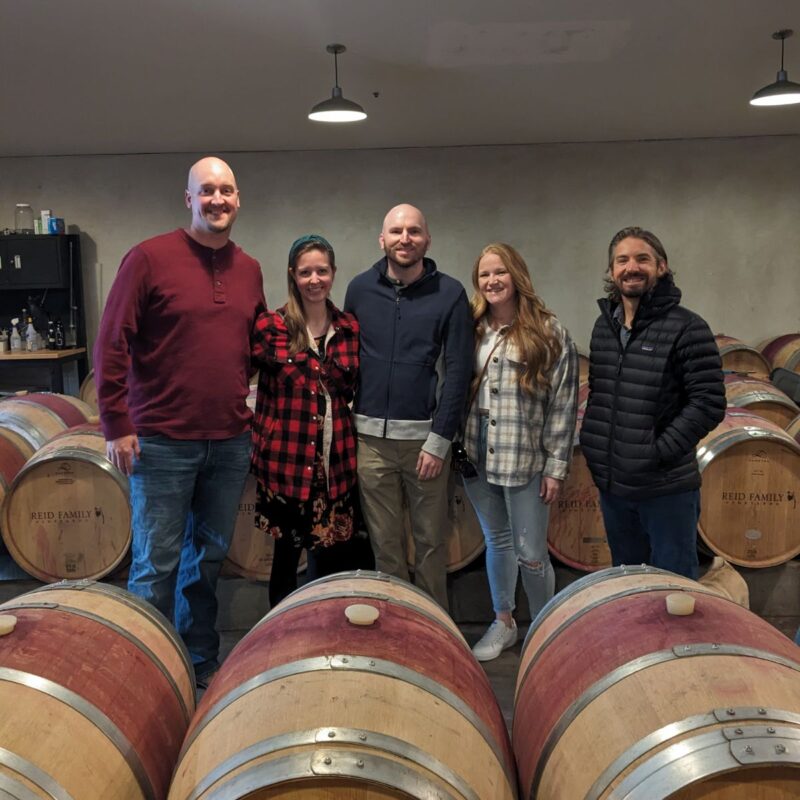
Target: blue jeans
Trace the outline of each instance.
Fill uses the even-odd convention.
[[[539,496],[541,473],[523,486],[507,487],[490,484],[486,476],[486,436],[489,419],[484,419],[481,426],[478,477],[463,480],[465,490],[474,507],[485,537],[487,574],[495,613],[514,611],[517,580],[519,574],[528,599],[531,620],[554,594],[555,576],[549,557],[547,542],[549,507],[542,502]]]
[[[614,566],[648,564],[696,580],[698,576],[698,564],[696,538],[700,509],[700,490],[691,490],[685,492],[644,499],[625,499],[600,491],[600,499],[605,528]]]
[[[209,672],[218,666],[219,637],[215,629],[217,610],[216,585],[221,566],[230,545],[238,507],[249,468],[251,435],[248,431],[238,436],[222,440],[177,440],[161,435],[139,437],[141,455],[135,462],[130,484],[133,519],[132,563],[129,571],[128,590],[151,603],[173,623],[186,644],[198,675]]]

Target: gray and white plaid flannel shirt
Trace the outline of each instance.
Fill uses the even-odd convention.
[[[578,365],[576,349],[568,333],[553,317],[551,322],[562,344],[561,353],[552,370],[550,390],[532,396],[519,387],[518,378],[523,366],[517,348],[507,340],[502,341],[489,359],[486,371],[490,394],[486,471],[488,483],[504,486],[520,486],[526,484],[538,473],[561,480],[567,475],[572,453],[577,411]],[[478,463],[480,416],[477,395],[469,411],[465,428],[464,444],[471,459]]]

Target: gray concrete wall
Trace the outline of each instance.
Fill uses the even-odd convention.
[[[285,262],[289,244],[298,235],[315,230],[332,239],[340,266],[333,299],[341,301],[347,280],[378,257],[377,235],[384,212],[398,201],[418,204],[428,215],[433,237],[431,254],[443,269],[469,285],[472,264],[483,244],[504,239],[519,248],[530,265],[537,290],[572,332],[579,346],[586,347],[600,294],[608,240],[617,229],[633,223],[652,228],[663,239],[687,305],[705,316],[714,330],[754,343],[777,334],[800,329],[800,136],[766,138],[587,144],[230,154],[242,194],[242,208],[233,238],[262,262],[269,305],[279,305],[285,298]],[[0,228],[12,226],[16,201],[49,208],[81,231],[90,340],[94,338],[99,314],[122,256],[134,242],[187,222],[182,195],[187,169],[197,156],[181,154],[0,159]]]

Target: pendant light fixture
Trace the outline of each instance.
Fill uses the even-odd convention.
[[[326,48],[327,52],[333,54],[335,66],[335,84],[333,88],[331,98],[321,102],[314,106],[308,116],[309,119],[317,121],[338,123],[359,121],[365,119],[367,115],[362,107],[358,104],[345,98],[338,84],[338,55],[346,50],[345,46],[341,44],[329,44]]]
[[[757,91],[750,100],[750,104],[756,106],[770,106],[796,104],[800,102],[800,84],[788,80],[788,75],[784,68],[784,41],[794,33],[791,29],[783,29],[772,34],[772,38],[781,41],[781,67],[775,82]]]

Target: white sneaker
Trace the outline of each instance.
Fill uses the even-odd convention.
[[[511,628],[502,621],[496,619],[471,650],[478,661],[489,661],[498,657],[504,650],[514,646],[519,638],[516,624],[512,619]]]

